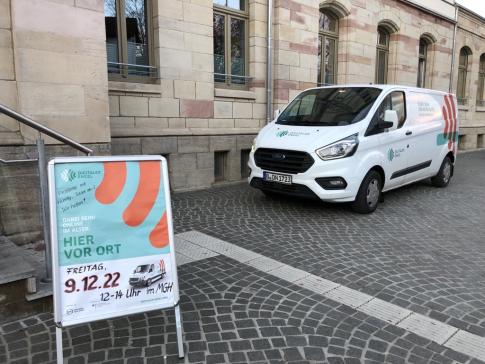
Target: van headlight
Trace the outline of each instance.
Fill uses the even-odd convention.
[[[256,138],[255,138],[252,143],[251,150],[251,152],[255,152],[256,148]]]
[[[358,137],[358,133],[357,133],[331,144],[318,149],[314,152],[323,160],[329,160],[342,158],[352,156],[357,149],[359,142]]]

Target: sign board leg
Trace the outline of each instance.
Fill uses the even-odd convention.
[[[176,328],[178,347],[178,357],[180,358],[184,358],[183,338],[182,337],[182,319],[180,311],[180,306],[176,304],[175,309]]]
[[[63,364],[63,351],[62,332],[62,328],[58,327],[56,327],[56,339],[57,359],[57,364]]]

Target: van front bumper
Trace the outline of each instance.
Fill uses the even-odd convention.
[[[333,202],[349,202],[354,201],[363,178],[355,169],[349,168],[349,160],[316,161],[309,170],[304,173],[292,174],[292,184],[290,185],[275,182],[263,181],[263,170],[256,165],[252,154],[249,161],[251,173],[248,179],[251,186],[262,190],[294,196]],[[320,185],[316,180],[323,178],[340,178],[345,181],[345,188],[338,189],[330,187],[320,179]],[[289,174],[275,171],[273,173]]]

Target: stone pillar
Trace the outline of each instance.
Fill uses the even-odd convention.
[[[18,111],[80,142],[87,143],[109,142],[110,136],[108,117],[107,70],[103,1],[56,2],[44,0],[11,0],[12,27],[14,46],[15,70],[19,98],[17,107]],[[27,127],[21,127],[22,133],[29,140],[35,140],[38,133]],[[0,19],[5,13],[0,6]],[[9,1],[1,0],[3,4]]]
[[[0,103],[13,109],[17,109],[17,86],[15,81],[14,66],[14,58],[11,27],[11,23],[10,0],[0,0]],[[20,128],[18,122],[4,115],[0,115],[0,145],[19,144],[23,143],[20,133]]]
[[[204,0],[195,2],[186,0],[158,0],[158,14],[154,32],[158,37],[155,52],[159,60],[161,83],[162,89],[169,90],[159,99],[153,99],[151,107],[160,111],[156,116],[167,116],[180,119],[171,123],[178,129],[184,129],[188,122],[193,128],[199,125],[206,126],[208,118],[212,118],[214,113],[213,47],[212,0]],[[178,111],[176,107],[170,115],[164,115],[168,104],[173,104],[174,102],[179,104]]]

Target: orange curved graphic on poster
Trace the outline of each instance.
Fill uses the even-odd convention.
[[[134,197],[123,213],[123,219],[126,225],[133,227],[139,226],[146,218],[154,205],[160,188],[161,172],[160,162],[156,161],[144,161],[139,163],[140,177],[138,187]]]
[[[162,248],[169,244],[167,216],[165,212],[162,217],[150,234],[149,237],[151,244],[156,248]]]
[[[126,162],[104,162],[103,164],[104,172],[103,179],[100,185],[96,189],[95,193],[95,197],[97,201],[103,204],[110,204],[114,202],[121,194],[126,181],[127,171]]]

